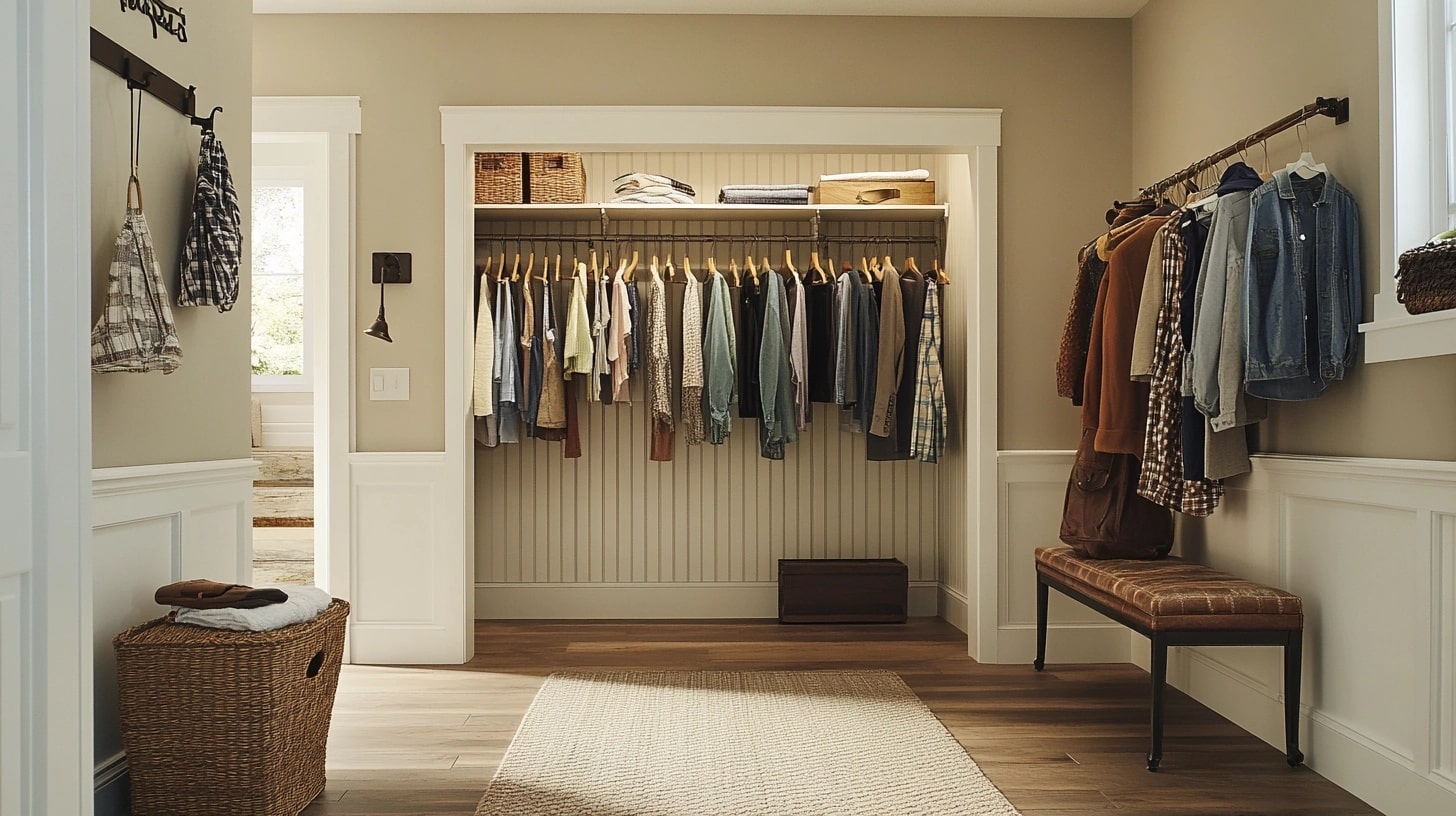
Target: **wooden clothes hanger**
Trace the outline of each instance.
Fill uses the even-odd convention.
[[[793,263],[792,254],[792,250],[786,248],[784,252],[785,267],[793,276],[797,277],[798,272]]]
[[[686,255],[683,259],[683,270],[685,277],[691,280],[696,280],[696,276],[692,272],[690,260]],[[707,260],[709,271],[716,275],[716,269],[713,264],[713,260],[710,256]]]
[[[757,270],[753,258],[750,256],[746,257],[745,267],[755,287],[759,285],[759,279]]]
[[[590,256],[589,279],[594,281],[599,277],[598,258],[598,254],[596,249],[590,249]]]
[[[624,280],[630,282],[634,281],[634,274],[639,262],[639,254],[635,249],[632,253],[630,263],[627,264],[624,277]]]
[[[510,280],[514,282],[519,280],[520,255],[518,252],[514,258]]]
[[[818,251],[811,251],[810,264],[811,271],[817,273],[821,282],[829,282],[830,278],[821,266]],[[829,264],[832,268],[832,259]]]

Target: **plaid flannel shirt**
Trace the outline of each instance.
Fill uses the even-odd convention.
[[[237,301],[241,252],[240,210],[224,150],[213,132],[205,131],[202,138],[192,212],[192,221],[184,242],[178,297],[178,306],[215,305],[221,313],[230,310]]]
[[[1155,503],[1192,516],[1209,516],[1215,511],[1224,493],[1224,486],[1217,480],[1184,480],[1181,423],[1182,379],[1186,352],[1180,327],[1183,276],[1186,271],[1186,244],[1175,217],[1160,231],[1164,274],[1163,297],[1157,318],[1144,449],[1138,487],[1139,494]]]
[[[917,371],[909,456],[916,461],[935,463],[943,452],[945,444],[946,404],[940,356],[941,336],[941,319],[937,283],[927,278],[925,302],[917,351]]]

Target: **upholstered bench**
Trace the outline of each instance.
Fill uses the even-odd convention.
[[[1284,689],[1287,762],[1294,767],[1304,762],[1298,746],[1298,728],[1303,616],[1301,599],[1291,593],[1243,580],[1173,556],[1155,561],[1085,559],[1066,547],[1036,549],[1037,591],[1037,655],[1033,666],[1040,672],[1045,664],[1049,588],[1053,588],[1151,639],[1152,692],[1151,745],[1146,767],[1155,772],[1162,758],[1163,705],[1168,646],[1255,645],[1281,645],[1284,651]]]

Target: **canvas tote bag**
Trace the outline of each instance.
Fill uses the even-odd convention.
[[[149,228],[143,212],[139,180],[133,175],[127,184],[127,209],[123,225],[116,239],[109,275],[106,303],[91,335],[91,359],[93,372],[172,372],[180,365],[182,354],[164,282],[158,267]],[[134,190],[136,198],[135,206],[131,203]]]
[[[1172,548],[1174,531],[1171,511],[1144,498],[1136,493],[1141,464],[1134,455],[1097,452],[1093,446],[1096,429],[1085,429],[1079,445],[1066,492],[1060,539],[1084,557],[1099,559],[1155,559],[1164,557]]]

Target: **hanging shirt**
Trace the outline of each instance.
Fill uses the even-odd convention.
[[[495,329],[489,297],[490,276],[483,274],[478,279],[477,293],[478,299],[473,364],[472,391],[472,412],[475,417],[483,418],[494,415],[494,395]]]
[[[613,281],[613,289],[611,327],[611,336],[608,353],[612,371],[612,398],[614,403],[630,403],[629,369],[630,361],[630,342],[633,326],[628,297],[628,285],[623,276],[623,272],[619,271]]]
[[[611,374],[608,352],[610,340],[610,314],[607,275],[599,275],[596,282],[594,309],[594,318],[591,329],[594,346],[591,371],[592,375],[587,387],[588,399],[592,402],[601,402],[603,393],[609,393]]]
[[[538,437],[558,441],[564,439],[564,430],[566,426],[565,391],[558,353],[558,335],[556,328],[555,312],[552,305],[552,285],[549,280],[542,283],[540,354],[542,364],[540,404],[537,417]]]
[[[634,374],[638,372],[641,366],[641,359],[642,337],[644,333],[643,313],[640,304],[640,291],[635,281],[624,281],[630,319],[629,323],[630,327],[627,342],[629,373]]]
[[[671,363],[667,319],[667,297],[664,283],[655,265],[651,272],[646,334],[647,338],[648,400],[651,418],[652,445],[650,459],[654,461],[671,461],[673,450],[673,417],[671,399]]]
[[[884,437],[871,435],[866,441],[866,458],[870,461],[894,461],[910,459],[910,443],[913,420],[913,405],[916,394],[917,355],[925,305],[925,281],[921,274],[913,271],[900,273],[887,265],[884,283],[885,290],[898,286],[902,311],[903,341],[899,380],[894,386],[892,401],[894,408],[889,415],[888,432]]]
[[[500,280],[497,285],[496,310],[496,351],[494,369],[494,377],[497,387],[497,408],[499,441],[505,443],[515,443],[520,442],[518,404],[520,397],[520,357],[515,350],[517,341],[515,313],[512,288],[508,280]]]
[[[936,463],[944,450],[946,415],[945,395],[940,356],[941,336],[941,317],[937,284],[932,280],[927,280],[922,321],[918,343],[916,384],[910,441],[910,457],[921,462]]]
[[[837,286],[831,283],[808,283],[808,289],[805,295],[808,309],[807,332],[807,358],[808,398],[810,402],[837,403],[836,384],[838,365],[836,354],[837,335],[836,326],[837,304]]]
[[[761,401],[758,362],[760,355],[764,302],[757,286],[750,281],[744,280],[739,290],[739,328],[737,333],[738,347],[737,359],[743,361],[738,370],[739,416],[747,418],[761,416]]]
[[[720,273],[710,275],[708,314],[703,344],[708,414],[708,439],[713,444],[723,444],[731,432],[732,421],[730,407],[737,400],[736,343],[727,282]]]
[[[1223,484],[1214,481],[1184,479],[1182,434],[1181,389],[1185,350],[1180,324],[1184,293],[1183,276],[1193,271],[1185,242],[1185,214],[1179,216],[1160,232],[1161,247],[1158,256],[1163,264],[1161,301],[1155,323],[1154,345],[1150,363],[1150,389],[1147,419],[1147,430],[1138,484],[1138,493],[1156,504],[1193,516],[1207,516],[1215,510],[1224,492]],[[1195,422],[1202,424],[1202,416],[1195,414]],[[1200,436],[1198,454],[1202,453]]]
[[[898,283],[898,273],[892,265],[886,264],[882,283],[879,322],[878,355],[874,405],[869,432],[872,436],[889,437],[894,420],[895,397],[903,370],[903,356],[906,330],[901,289]]]
[[[794,286],[790,310],[791,320],[791,345],[790,350],[794,392],[795,422],[798,430],[806,429],[809,419],[808,323],[809,315],[807,310],[804,280],[797,272],[792,272]]]
[[[700,445],[706,435],[703,411],[703,395],[705,384],[705,376],[703,354],[703,334],[702,283],[693,274],[687,274],[683,303],[682,336],[683,349],[682,410],[688,445]]]
[[[798,436],[795,422],[794,389],[789,351],[790,327],[787,298],[781,276],[770,272],[761,279],[764,286],[764,322],[758,362],[762,417],[760,426],[761,452],[764,458],[779,460],[785,457],[785,444],[795,442]]]
[[[857,401],[859,340],[857,329],[860,291],[862,287],[858,275],[851,271],[841,273],[834,287],[835,306],[834,315],[834,362],[833,401],[842,407],[850,407]]]
[[[858,433],[868,433],[872,418],[876,396],[880,330],[879,321],[880,313],[879,283],[864,282],[860,285],[857,314],[859,330],[858,357],[859,386],[855,403],[851,410],[851,431]],[[852,271],[850,274],[858,278],[858,273]]]
[[[592,338],[595,334],[587,308],[587,295],[586,265],[578,264],[571,286],[564,351],[563,377],[569,379],[575,374],[590,375],[594,366]]]
[[[528,273],[520,282],[522,305],[522,322],[519,343],[521,356],[522,390],[520,403],[522,420],[527,437],[534,437],[537,413],[539,409],[541,364],[535,349],[537,331],[536,327],[538,315],[531,277]]]
[[[184,241],[179,280],[178,306],[190,306],[208,304],[217,306],[219,312],[230,311],[237,299],[242,241],[240,211],[225,153],[214,131],[205,129],[200,144],[191,223]]]

